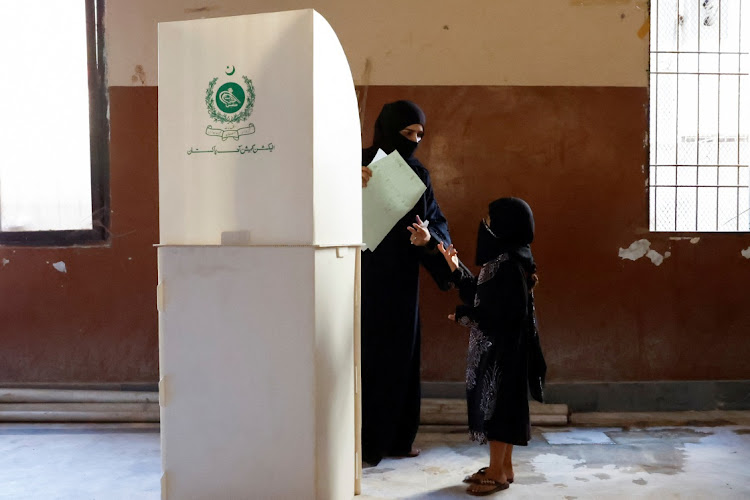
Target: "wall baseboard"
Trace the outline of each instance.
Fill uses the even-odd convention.
[[[84,422],[88,423],[139,422],[158,423],[160,414],[159,396],[157,391],[109,389],[105,390],[78,385],[76,389],[61,389],[59,385],[53,388],[7,387],[0,388],[0,422]]]
[[[64,390],[87,390],[110,391],[136,391],[151,392],[158,391],[158,382],[123,382],[117,383],[73,382],[30,382],[25,383],[13,382],[4,382],[0,381],[0,390],[5,389],[41,389]]]
[[[575,383],[549,383],[545,389],[546,404],[566,404],[572,413],[597,412],[665,412],[722,410],[727,411],[750,410],[750,380],[727,381],[674,381]],[[100,418],[104,421],[134,421],[151,422],[158,421],[158,397],[156,384],[123,383],[112,384],[0,384],[0,406],[9,406],[0,410],[0,421],[43,421],[46,417],[51,421],[95,421]],[[438,382],[424,381],[422,385],[422,399],[464,399],[466,386],[461,382]],[[64,406],[74,403],[84,404],[69,411]],[[24,403],[28,404],[26,418],[21,413]],[[137,409],[128,407],[138,402],[143,406]],[[50,408],[41,408],[46,403]],[[103,403],[109,403],[105,410]]]

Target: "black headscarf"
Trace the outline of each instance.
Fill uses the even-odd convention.
[[[477,265],[482,265],[504,253],[508,253],[512,259],[519,261],[527,272],[531,273],[535,272],[536,268],[531,251],[530,246],[534,238],[534,218],[530,207],[523,199],[508,197],[493,201],[489,206],[490,225],[488,227],[484,220],[479,223],[476,259]]]
[[[409,126],[415,124],[425,125],[425,116],[422,110],[415,103],[405,100],[401,100],[384,105],[375,123],[372,148],[376,150],[378,147],[388,154],[396,150],[407,161],[412,160],[418,144],[401,135],[400,131]]]

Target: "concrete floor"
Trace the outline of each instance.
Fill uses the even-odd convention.
[[[514,454],[516,480],[509,490],[496,494],[492,498],[527,499],[623,499],[642,498],[665,499],[749,499],[750,492],[750,421],[740,425],[643,427],[598,427],[534,428],[532,441],[528,447],[516,447]],[[158,425],[146,424],[96,425],[0,424],[0,499],[131,500],[160,498],[160,459]],[[423,453],[415,459],[386,459],[377,466],[364,471],[362,500],[401,499],[466,499],[465,486],[460,481],[467,474],[487,464],[487,447],[469,442],[464,432],[437,432],[425,427],[416,441]]]
[[[161,464],[159,426],[155,424],[0,424],[0,499],[88,500],[121,500],[160,499]]]
[[[529,447],[515,447],[513,452],[515,480],[509,489],[495,494],[492,498],[525,499],[750,499],[750,426],[724,426],[719,427],[581,428],[534,428]],[[469,442],[465,434],[423,433],[419,435],[417,445],[424,451],[416,459],[391,459],[382,461],[377,467],[365,469],[362,500],[399,499],[467,499],[466,486],[460,482],[463,477],[488,464],[488,448]]]

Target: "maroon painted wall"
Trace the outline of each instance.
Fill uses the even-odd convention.
[[[533,246],[542,277],[537,296],[541,328],[552,381],[597,381],[750,379],[750,313],[743,289],[750,280],[750,262],[739,253],[750,246],[749,234],[701,234],[699,243],[670,239],[678,234],[649,234],[646,183],[646,88],[551,87],[371,87],[359,90],[364,106],[364,143],[369,146],[373,122],[383,103],[404,97],[420,103],[427,115],[426,137],[417,154],[431,172],[437,197],[450,222],[453,238],[462,256],[471,264],[477,224],[489,201],[499,196],[516,195],[529,200],[537,218],[537,239]],[[108,246],[71,248],[0,248],[0,257],[11,261],[0,270],[0,383],[55,382],[155,382],[158,376],[157,315],[155,306],[156,254],[152,245],[158,241],[157,89],[153,87],[115,87],[110,89],[112,236]],[[467,333],[446,319],[456,301],[454,293],[442,293],[423,275],[423,380],[462,380]],[[633,262],[620,259],[617,251],[644,237],[658,253],[672,252],[658,268],[646,258]],[[54,271],[52,262],[65,261],[68,273]]]
[[[417,155],[431,172],[437,198],[449,221],[454,242],[466,263],[473,263],[477,225],[489,202],[501,196],[520,196],[529,202],[535,213],[537,233],[533,246],[541,281],[536,297],[543,344],[550,369],[550,382],[590,381],[709,380],[750,379],[750,313],[744,288],[750,281],[750,261],[742,257],[740,251],[750,246],[749,234],[702,234],[698,244],[670,238],[681,235],[648,233],[646,132],[648,96],[646,88],[588,87],[415,87],[359,88],[360,101],[364,101],[363,143],[370,145],[374,120],[384,102],[408,98],[422,105],[427,117],[426,134]],[[463,380],[468,332],[445,318],[456,302],[456,293],[440,293],[424,272],[422,276],[423,380]],[[644,237],[659,254],[672,253],[658,268],[646,257],[634,262],[618,257],[619,250]]]
[[[111,121],[111,236],[108,245],[85,247],[51,248],[0,247],[0,257],[11,261],[0,269],[0,383],[155,382],[158,376],[158,345],[156,299],[156,252],[152,245],[158,242],[158,197],[157,88],[132,88],[116,87],[110,89]],[[51,263],[65,261],[67,273],[55,271]]]

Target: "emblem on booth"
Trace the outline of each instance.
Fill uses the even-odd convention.
[[[255,99],[255,93],[252,81],[245,74],[240,79],[234,76],[236,71],[234,66],[228,66],[225,72],[226,77],[215,77],[210,81],[206,90],[205,101],[209,117],[221,126],[208,125],[206,129],[206,135],[220,137],[224,142],[228,139],[238,140],[242,136],[251,134],[255,132],[255,126],[251,123],[245,124],[252,112]]]
[[[208,115],[215,124],[207,124],[205,131],[205,135],[218,138],[223,142],[229,139],[239,141],[241,137],[250,135],[255,133],[255,125],[248,122],[255,102],[255,91],[252,81],[245,75],[235,75],[236,70],[235,66],[227,66],[223,76],[211,78],[205,92],[205,103]],[[215,155],[221,153],[257,153],[263,151],[273,151],[274,146],[271,142],[266,145],[253,144],[249,146],[243,145],[226,150],[220,149],[215,145],[207,149],[195,148],[191,147],[187,152],[188,155],[199,153],[210,153]]]

